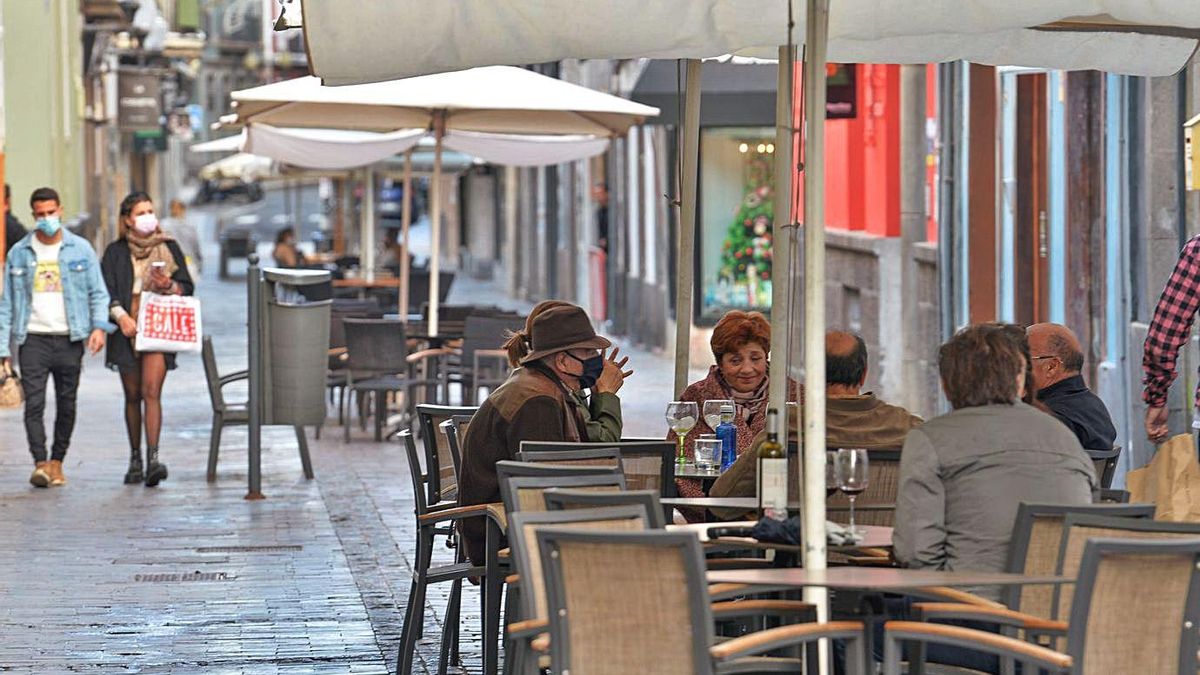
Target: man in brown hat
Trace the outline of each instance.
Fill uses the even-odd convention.
[[[534,319],[530,337],[532,351],[519,361],[522,367],[515,369],[507,381],[491,393],[473,417],[463,441],[461,473],[458,483],[460,504],[467,505],[497,502],[501,499],[495,465],[499,461],[516,459],[521,441],[588,441],[585,420],[580,417],[579,408],[571,403],[572,394],[588,388],[603,389],[598,382],[605,373],[603,350],[611,346],[609,340],[596,335],[588,315],[576,305],[565,304],[544,311]],[[469,558],[478,565],[484,562],[485,524],[479,517],[463,521],[462,532]],[[621,382],[610,383],[608,387],[615,393]]]

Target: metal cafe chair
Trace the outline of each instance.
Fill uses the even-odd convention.
[[[691,532],[602,532],[543,527],[535,534],[545,582],[550,635],[551,672],[604,672],[655,673],[659,675],[709,675],[728,672],[802,672],[801,659],[766,655],[780,650],[812,644],[821,639],[846,640],[847,674],[863,674],[863,623],[851,621],[789,624],[716,642],[713,621],[749,614],[762,615],[762,603],[752,601],[711,603],[703,550],[699,539]]]
[[[1021,663],[1024,672],[1078,675],[1097,673],[1194,673],[1197,669],[1195,626],[1200,622],[1200,535],[1178,540],[1154,540],[1091,536],[1081,541],[1077,579],[1069,603],[1069,620],[1062,628],[1065,650],[1060,651],[1007,636],[958,626],[912,621],[888,621],[884,633],[884,675],[901,675],[902,644],[939,644],[983,652]],[[1127,523],[1140,523],[1131,519],[1110,519]]]

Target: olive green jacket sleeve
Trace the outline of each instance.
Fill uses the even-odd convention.
[[[620,398],[615,394],[604,392],[593,393],[589,402],[582,394],[577,392],[571,398],[572,404],[578,408],[581,416],[585,421],[586,433],[588,442],[617,442],[621,440],[623,427]]]

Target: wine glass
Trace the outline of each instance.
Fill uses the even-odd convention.
[[[849,499],[849,530],[852,536],[857,537],[858,533],[855,525],[854,510],[856,497],[867,489],[869,482],[868,457],[866,449],[839,448],[836,455],[836,473],[837,485]]]
[[[678,436],[678,452],[676,460],[677,464],[685,464],[686,460],[684,440],[689,431],[696,426],[699,413],[697,404],[693,402],[674,401],[669,404],[666,411],[666,419],[669,426]]]
[[[721,420],[721,407],[724,405],[734,406],[734,400],[729,400],[714,399],[703,402],[703,416],[706,423],[710,429],[715,431]]]
[[[826,453],[826,465],[825,486],[827,495],[827,499],[837,493],[839,489],[836,470],[837,462],[837,452],[829,449]]]

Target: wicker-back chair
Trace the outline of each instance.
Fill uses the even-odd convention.
[[[1151,519],[1155,513],[1153,505],[1127,505],[1107,504],[1085,505],[1052,505],[1023,503],[1019,505],[1010,544],[1006,571],[1021,574],[1042,576],[1055,574],[1058,567],[1064,520],[1069,514],[1086,514],[1114,518]],[[1053,618],[1052,603],[1053,587],[1045,585],[1008,586],[1002,593],[1002,602],[1010,608],[1031,615],[1046,618]]]
[[[532,666],[538,662],[537,650],[531,650],[531,641],[547,632],[547,613],[546,596],[541,559],[537,546],[536,532],[543,527],[558,527],[592,531],[644,531],[649,527],[648,514],[643,505],[628,504],[620,506],[571,510],[567,511],[521,512],[511,514],[508,532],[514,566],[521,581],[518,608],[510,608],[507,633],[509,649],[505,653],[515,660],[512,673],[536,672]]]
[[[1185,538],[1200,539],[1200,524],[1167,522],[1147,519],[1114,518],[1088,514],[1073,514],[1067,516],[1063,524],[1057,574],[1072,578],[1078,578],[1085,548],[1089,539],[1100,537],[1113,537],[1125,539],[1176,539]],[[1072,615],[1072,584],[1062,584],[1054,590],[1054,618],[1064,620]],[[1141,600],[1135,594],[1127,599],[1130,605]],[[1155,672],[1150,669],[1143,672]]]
[[[666,525],[666,515],[657,492],[652,490],[601,491],[569,488],[552,488],[544,491],[543,496],[548,510],[590,509],[631,504],[641,505],[646,508],[651,529],[663,529]]]
[[[599,466],[613,468],[621,467],[621,458],[620,451],[614,448],[586,448],[572,450],[550,451],[536,451],[522,450],[518,452],[518,460],[523,462],[547,464],[558,466]]]
[[[1116,446],[1110,450],[1093,450],[1091,449],[1085,450],[1093,462],[1100,487],[1105,489],[1110,488],[1115,475],[1117,465],[1121,451],[1121,446]]]
[[[1178,541],[1151,541],[1123,538],[1097,537],[1081,543],[1078,575],[1065,636],[1065,653],[1013,638],[956,626],[908,621],[893,621],[885,623],[884,646],[884,675],[901,675],[902,643],[939,644],[979,651],[1020,662],[1025,673],[1045,672],[1078,675],[1118,673],[1196,673],[1196,627],[1200,617],[1200,536]],[[1137,519],[1109,519],[1123,525],[1147,523]]]
[[[416,444],[411,431],[406,429],[397,435],[405,450],[414,494],[414,508],[416,519],[416,545],[412,584],[406,609],[399,651],[399,672],[411,672],[416,642],[423,635],[426,589],[429,584],[451,582],[452,586],[443,630],[442,663],[452,659],[450,645],[457,642],[457,630],[462,580],[471,576],[484,576],[486,569],[466,561],[460,548],[453,563],[434,566],[432,560],[435,536],[449,534],[453,524],[470,517],[486,517],[487,505],[458,507],[455,502],[443,502],[431,505],[426,501],[426,479],[420,468],[420,460]]]
[[[619,491],[625,489],[625,483],[619,467],[579,466],[565,466],[520,462],[500,461],[496,465],[502,499],[507,513],[522,511],[546,511],[543,492],[549,488],[562,487],[602,491]]]
[[[1154,505],[1103,504],[1081,505],[1051,505],[1021,503],[1015,519],[1005,571],[1012,573],[1040,576],[1057,574],[1065,518],[1075,514],[1087,514],[1115,520],[1149,519],[1153,517]],[[971,620],[1019,628],[1030,635],[1061,634],[1066,625],[1054,621],[1055,587],[1038,584],[1006,587],[1002,589],[999,604],[960,589],[928,589],[932,594],[954,602],[929,602],[913,603],[914,615],[923,620]],[[920,650],[909,658],[915,672],[919,671],[923,656]]]
[[[415,410],[423,443],[427,498],[431,505],[446,499],[452,499],[457,491],[457,469],[458,461],[453,455],[447,436],[439,431],[440,424],[456,416],[471,416],[479,409],[471,406],[449,406],[429,404],[417,404]]]
[[[674,475],[675,467],[675,444],[670,441],[639,439],[635,440],[625,440],[615,443],[584,443],[524,441],[520,450],[530,452],[578,450],[589,449],[616,449],[620,451],[622,469],[626,479],[628,490],[656,490],[663,498],[676,496],[677,492]]]
[[[900,451],[896,449],[868,449],[869,482],[866,490],[857,497],[855,504],[856,524],[863,525],[893,526],[899,482]],[[839,491],[828,498],[826,508],[829,519],[835,522],[848,523],[849,517],[849,499]]]
[[[463,415],[456,415],[439,424],[439,430],[445,437],[450,459],[453,465],[453,474],[457,484],[457,478],[461,472],[462,450],[462,439],[464,438],[473,416]]]
[[[536,535],[545,578],[550,626],[551,672],[592,673],[655,673],[659,675],[710,675],[719,670],[801,672],[802,662],[796,659],[755,660],[758,655],[827,638],[847,640],[848,673],[862,673],[861,622],[805,623],[778,627],[715,644],[713,622],[723,609],[723,604],[710,605],[702,546],[695,534],[684,532],[586,532],[544,527]]]

